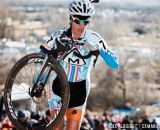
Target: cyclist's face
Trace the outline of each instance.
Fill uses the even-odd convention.
[[[81,20],[77,18],[72,18],[71,22],[72,28],[72,33],[75,39],[76,38],[77,39],[81,37],[86,29],[90,21],[90,19],[85,20]]]

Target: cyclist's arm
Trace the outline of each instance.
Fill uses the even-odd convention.
[[[100,53],[101,57],[102,57],[108,66],[114,69],[118,69],[119,68],[119,64],[118,60],[116,56],[111,50],[103,39],[101,38],[100,42],[99,40],[100,49]]]
[[[61,30],[59,31],[58,31],[51,35],[47,42],[44,44],[43,45],[47,50],[51,50],[51,49],[56,47],[56,43],[55,40],[56,38],[61,36],[62,32]],[[40,50],[41,53],[47,54],[47,52],[43,50]]]
[[[55,43],[55,38],[51,36],[50,35],[50,39],[44,44],[42,45],[48,50],[50,50],[53,46]],[[47,51],[45,50],[40,49],[40,53],[48,54],[47,53]]]

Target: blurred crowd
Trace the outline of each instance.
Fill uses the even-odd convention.
[[[81,130],[159,130],[160,126],[157,123],[155,119],[154,119],[150,121],[147,116],[141,117],[143,118],[135,117],[131,117],[128,115],[127,115],[120,113],[108,111],[106,111],[102,114],[100,115],[96,115],[90,116],[87,112],[84,119],[82,123]]]
[[[128,115],[124,116],[121,120],[115,120],[117,115],[112,114],[114,113],[108,112],[103,113],[105,114],[98,115],[94,115],[90,116],[90,114],[86,113],[84,118],[82,122],[81,129],[79,130],[144,130],[142,129],[147,130],[145,129],[152,130],[158,130],[158,126],[159,127],[155,120],[149,121],[146,116],[143,119],[139,120],[135,118],[131,119]],[[47,119],[48,118],[50,114],[49,111],[46,111],[46,116],[45,118],[39,114],[37,113],[28,113],[28,111],[19,111],[18,113],[18,117],[24,124],[25,125],[36,125],[46,123]],[[3,110],[0,117],[0,129],[3,130],[15,130],[17,129],[13,126],[8,117],[5,110]]]
[[[106,111],[102,114],[93,114],[93,112],[86,112],[86,113],[82,122],[81,129],[79,130],[159,130],[160,126],[159,126],[154,118],[151,120],[149,120],[147,116],[145,116],[142,118],[132,117],[128,115],[116,112],[110,111]],[[19,110],[17,113],[18,119],[27,126],[36,126],[40,124],[42,125],[50,120],[50,110],[45,111],[47,112],[39,113],[31,112],[24,110],[23,111]],[[0,130],[15,130],[17,129],[13,126],[8,117],[5,110],[3,108],[3,101],[2,103],[3,98],[2,97],[0,104]]]

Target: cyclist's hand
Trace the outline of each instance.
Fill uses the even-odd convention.
[[[48,51],[50,47],[51,48],[49,44],[47,43],[46,42],[43,46],[44,46]]]
[[[62,37],[61,39],[61,37],[57,37],[56,40],[56,46],[57,44],[56,50],[60,52],[64,52],[70,50],[72,48],[72,44],[70,43],[72,43],[70,38],[66,37]]]
[[[45,44],[40,46],[40,53],[47,54],[48,53],[47,49],[48,51],[50,47],[49,46],[46,42]]]

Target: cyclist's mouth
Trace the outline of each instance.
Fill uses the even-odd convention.
[[[82,33],[83,31],[84,33],[84,29],[78,29],[78,31]]]

